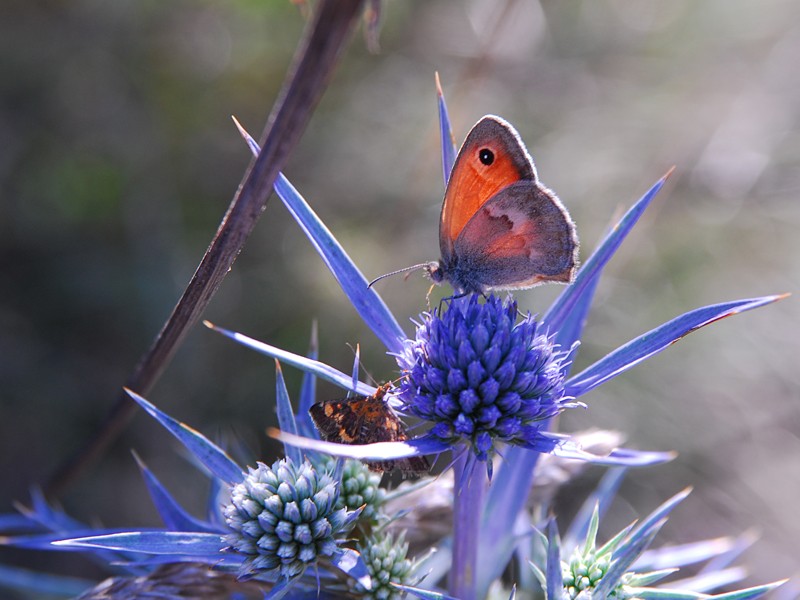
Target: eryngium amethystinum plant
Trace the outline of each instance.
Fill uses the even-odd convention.
[[[280,175],[274,189],[319,252],[360,315],[395,358],[402,377],[387,397],[393,409],[416,416],[424,425],[411,440],[352,446],[321,441],[308,414],[318,376],[362,396],[374,394],[376,388],[337,370],[317,360],[315,347],[305,357],[208,324],[218,332],[307,373],[295,411],[277,367],[276,406],[286,458],[244,469],[207,438],[135,394],[130,395],[184,445],[213,478],[207,519],[190,516],[143,464],[143,476],[165,527],[147,530],[96,529],[74,521],[34,494],[32,507],[0,522],[10,534],[3,543],[33,549],[84,551],[114,569],[115,575],[101,584],[27,574],[11,569],[0,573],[0,581],[20,589],[86,590],[83,598],[133,597],[160,593],[164,596],[302,598],[393,598],[408,593],[427,599],[514,597],[517,590],[553,598],[758,598],[780,583],[711,596],[714,591],[742,580],[744,571],[728,566],[741,550],[742,543],[732,539],[706,541],[658,550],[658,569],[652,569],[650,543],[684,493],[674,497],[635,527],[628,527],[600,548],[595,544],[598,521],[613,497],[626,467],[654,465],[672,459],[673,454],[616,448],[602,452],[581,447],[581,438],[551,431],[551,417],[582,404],[578,398],[699,328],[719,319],[777,301],[781,295],[726,302],[690,311],[634,339],[577,374],[569,373],[600,273],[664,183],[662,178],[622,217],[541,319],[521,315],[513,299],[468,297],[452,300],[417,318],[415,332],[408,336],[375,290],[288,180]],[[562,541],[553,522],[543,521],[555,492],[531,495],[538,473],[572,472],[556,465],[577,460],[614,467],[578,513]],[[377,477],[351,462],[327,459],[325,455],[376,461],[453,452],[453,475],[427,476],[389,492],[379,488]],[[439,96],[445,182],[455,155],[444,98]],[[671,586],[659,582],[678,565],[705,564],[703,576]],[[427,546],[406,548],[404,540],[430,540]],[[258,145],[242,130],[254,154]],[[516,572],[515,582],[503,578],[507,572]],[[508,571],[512,562],[529,567]],[[421,530],[397,529],[408,523]],[[442,514],[451,522],[443,528]]]

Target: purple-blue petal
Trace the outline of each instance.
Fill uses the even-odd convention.
[[[480,398],[474,389],[470,388],[462,390],[459,394],[459,405],[465,414],[472,415],[481,402]]]
[[[433,414],[440,418],[449,418],[453,417],[457,414],[459,405],[453,398],[451,394],[441,394],[436,398],[435,407]]]

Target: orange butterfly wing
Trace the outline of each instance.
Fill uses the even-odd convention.
[[[440,248],[444,259],[452,256],[454,243],[466,224],[485,202],[506,186],[520,180],[536,180],[536,173],[531,159],[518,135],[511,125],[499,117],[487,115],[474,126],[467,136],[460,150],[451,173],[442,208],[440,223]]]
[[[489,115],[482,118],[468,134],[455,162],[445,195],[440,222],[440,262],[427,267],[434,282],[448,280],[458,292],[486,292],[491,289],[516,289],[529,287],[546,281],[571,282],[577,265],[578,242],[574,225],[567,211],[554,194],[538,182],[534,165],[523,143],[512,126],[499,117]]]
[[[567,283],[571,281],[577,261],[578,242],[573,225],[566,211],[552,192],[535,182],[522,180],[504,188],[483,205],[465,226],[454,245],[454,254],[459,258],[453,265],[450,277],[464,289],[475,290],[526,288],[547,281]]]

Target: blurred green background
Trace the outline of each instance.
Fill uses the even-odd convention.
[[[560,195],[578,225],[584,260],[617,211],[628,206],[674,164],[678,170],[607,270],[598,292],[576,368],[670,318],[702,304],[796,290],[800,272],[800,66],[800,5],[795,1],[587,0],[583,2],[392,0],[385,2],[380,54],[370,54],[357,35],[285,171],[369,277],[438,256],[437,219],[443,194],[433,73],[439,70],[458,141],[482,114],[497,113],[515,125],[535,158],[542,181]],[[0,511],[10,510],[95,431],[136,362],[162,325],[202,256],[250,158],[229,117],[233,113],[258,138],[305,22],[296,5],[281,1],[70,2],[5,0],[0,11]],[[800,311],[796,297],[708,328],[584,398],[590,407],[562,417],[563,431],[597,427],[623,430],[631,447],[680,452],[673,464],[632,472],[604,531],[613,531],[689,484],[696,487],[659,538],[679,542],[756,530],[761,536],[746,556],[753,584],[798,574],[800,471]],[[321,359],[344,370],[352,366],[352,345],[361,344],[364,367],[378,380],[394,377],[394,364],[355,313],[281,204],[274,199],[204,317],[295,352],[305,351],[313,318],[319,321]],[[197,326],[149,398],[173,415],[211,435],[240,440],[253,456],[270,460],[277,449],[262,433],[274,419],[274,363]],[[141,411],[104,458],[70,488],[61,503],[76,518],[112,526],[152,526],[158,524],[129,449],[133,448],[184,502],[200,514],[207,484],[189,467],[173,439]],[[424,308],[429,282],[416,274],[384,281],[377,287],[404,325]],[[33,562],[73,573],[92,572],[82,560],[40,554],[33,559],[2,553],[0,560]],[[524,308],[541,313],[559,290],[548,286],[516,294]],[[287,369],[293,392],[300,377]],[[322,387],[323,397],[341,393]]]

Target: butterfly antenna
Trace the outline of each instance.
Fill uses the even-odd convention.
[[[403,268],[389,273],[384,274],[374,279],[369,283],[367,287],[370,288],[377,282],[385,278],[396,275],[401,273],[408,272],[428,267],[432,263],[421,263],[413,266]]]

